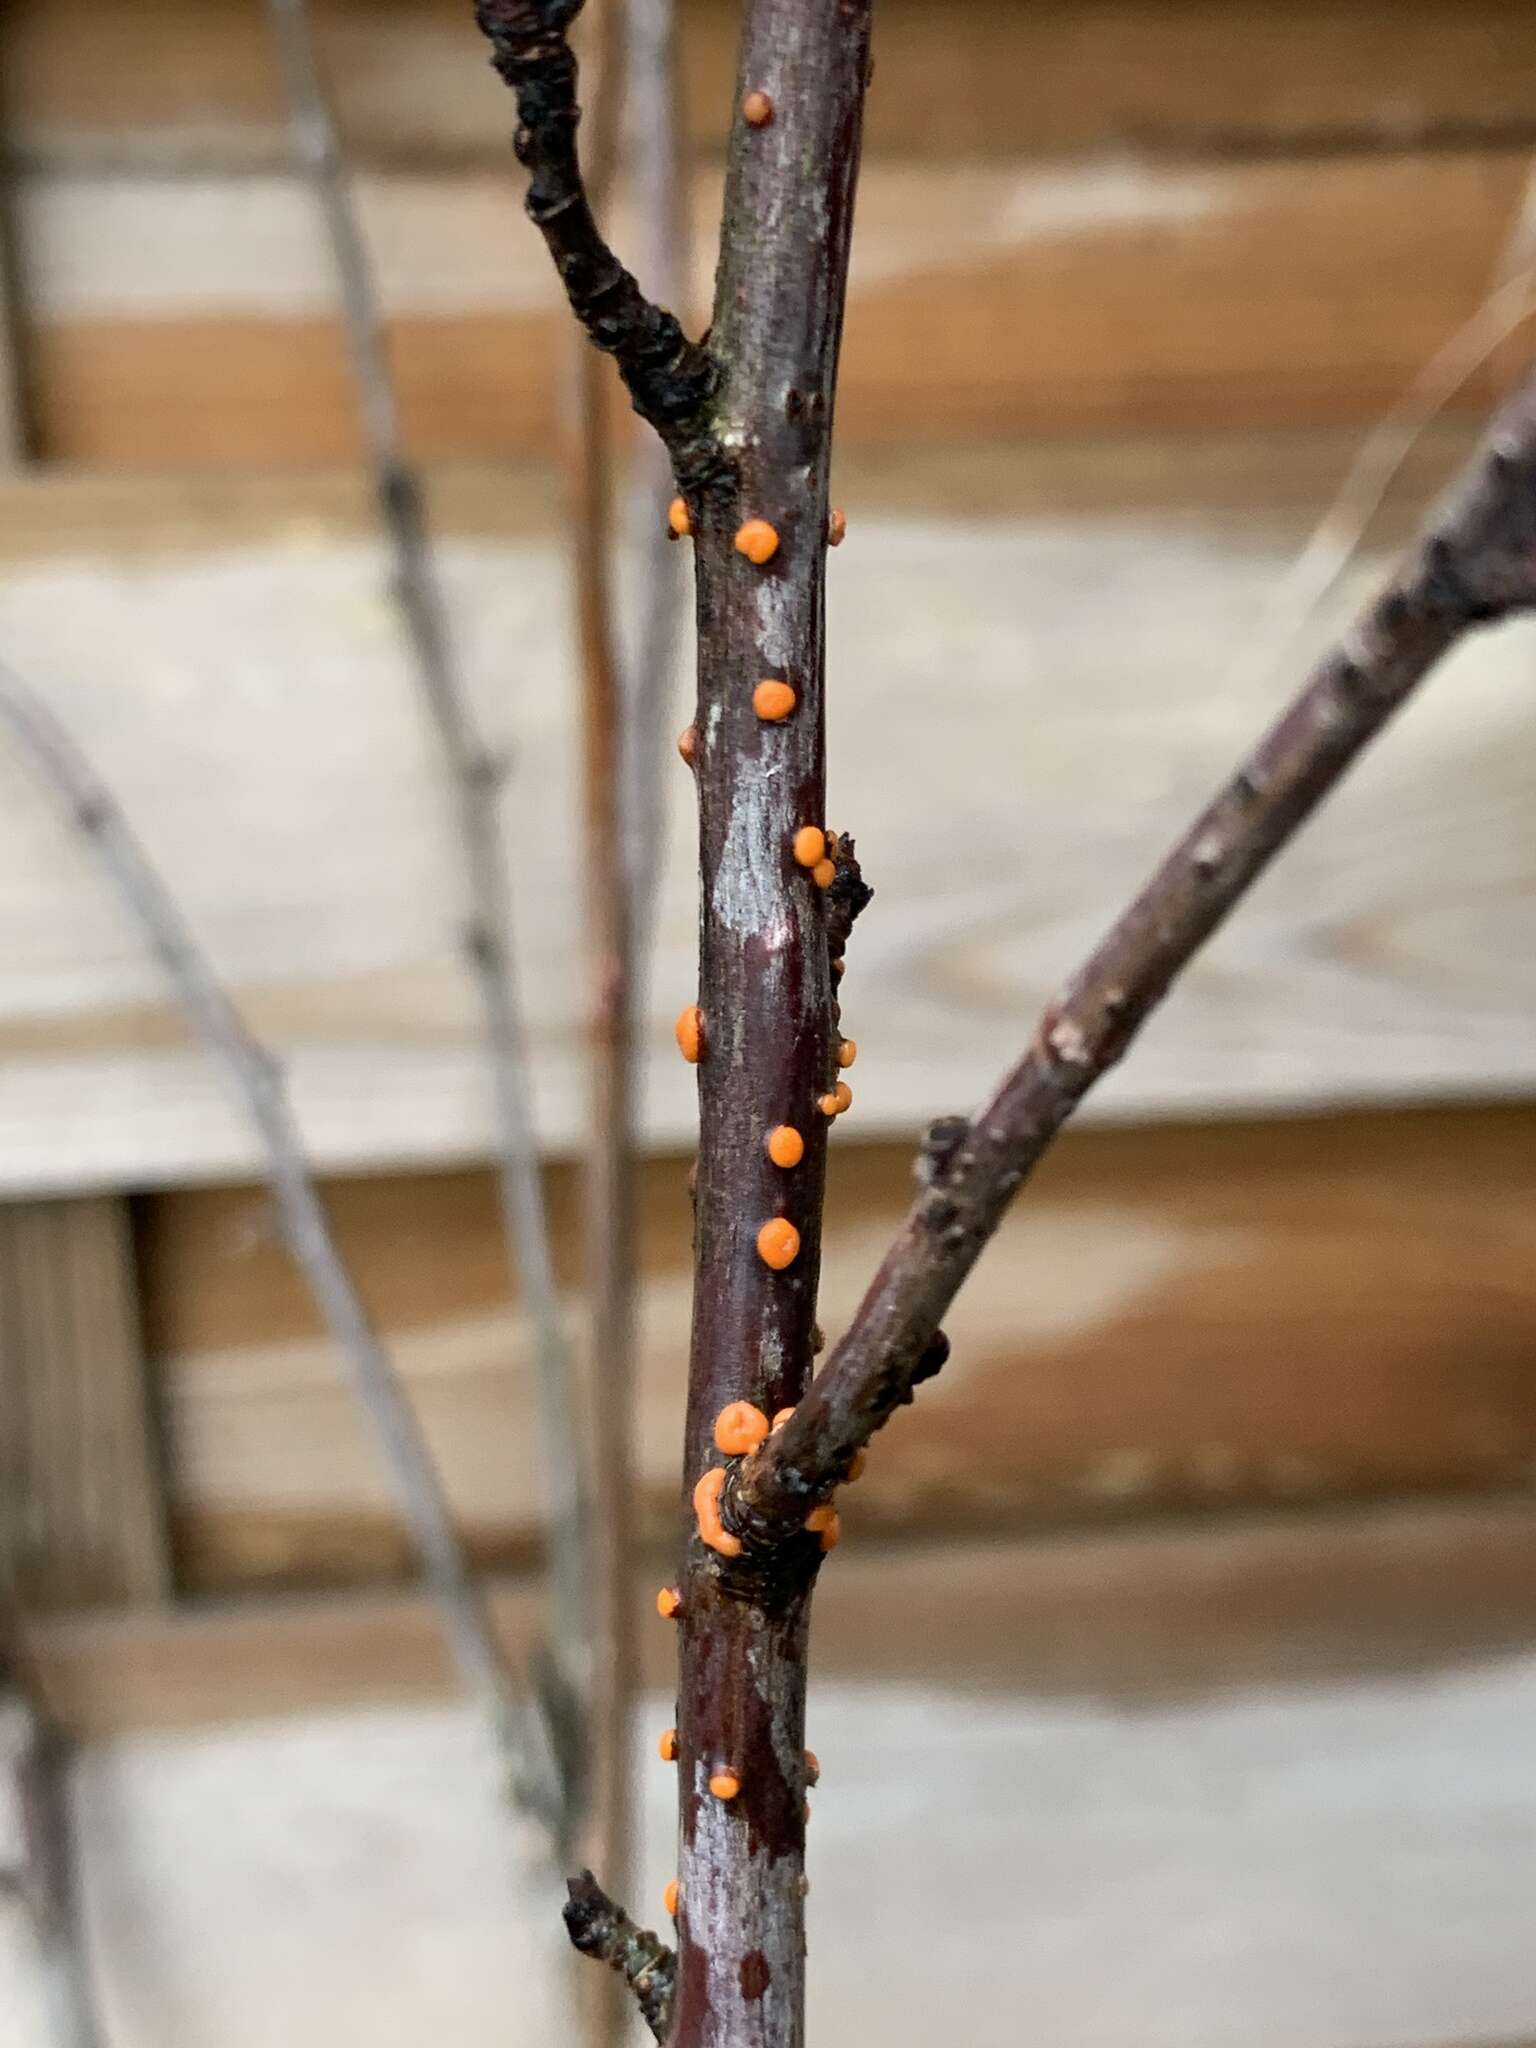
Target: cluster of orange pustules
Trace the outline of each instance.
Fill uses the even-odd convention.
[[[780,1409],[771,1419],[759,1408],[746,1400],[728,1404],[715,1420],[714,1444],[727,1458],[750,1455],[772,1434],[784,1426],[794,1411],[790,1408]],[[699,1478],[693,1496],[699,1537],[709,1547],[729,1558],[741,1555],[742,1541],[724,1527],[719,1506],[726,1475],[724,1467],[712,1467]],[[828,1501],[813,1508],[806,1517],[804,1527],[819,1538],[823,1553],[834,1549],[841,1538],[841,1519],[835,1507]],[[867,1454],[861,1447],[851,1457],[845,1484],[857,1480],[865,1469]]]
[[[756,566],[765,566],[778,552],[781,540],[777,530],[767,519],[750,518],[739,527],[734,537],[735,550]],[[679,539],[692,536],[694,529],[692,515],[684,498],[677,495],[668,506],[667,524],[670,537]],[[847,520],[842,508],[829,508],[825,534],[827,546],[839,547],[847,534]],[[748,105],[757,100],[768,106],[765,94],[748,95]],[[765,119],[771,118],[771,105]]]
[[[782,1270],[792,1263],[799,1250],[799,1233],[783,1218],[773,1218],[763,1225],[757,1237],[759,1254],[772,1269]],[[673,1032],[682,1057],[691,1064],[698,1064],[705,1052],[705,1018],[699,1006],[692,1003],[679,1012]],[[804,1136],[789,1124],[774,1127],[765,1135],[765,1148],[774,1164],[787,1171],[799,1164],[804,1155]],[[833,1120],[851,1108],[854,1099],[850,1083],[840,1078],[833,1087],[817,1097],[816,1108],[826,1117]],[[835,1056],[840,1071],[850,1069],[858,1057],[857,1041],[846,1038],[838,1041]]]

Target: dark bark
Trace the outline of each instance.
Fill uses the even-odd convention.
[[[849,1328],[792,1421],[734,1474],[722,1505],[725,1522],[757,1550],[795,1541],[806,1512],[844,1476],[852,1456],[911,1393],[941,1319],[1022,1182],[1091,1085],[1120,1058],[1181,969],[1439,659],[1472,628],[1536,605],[1536,380],[1503,409],[1461,490],[1345,641],[1323,658],[1303,691],[1201,815],[1045,1015],[1025,1056],[972,1121],[944,1124],[920,1174],[920,1192]]]
[[[542,232],[572,308],[595,344],[614,356],[637,411],[663,436],[681,478],[701,483],[715,466],[717,450],[707,422],[716,369],[711,352],[687,338],[675,316],[650,302],[600,234],[583,182],[577,148],[576,62],[566,36],[584,0],[477,0],[476,19],[492,45],[494,67],[517,95],[520,124],[513,147],[529,174],[527,212]]]
[[[696,716],[702,888],[699,1002],[704,1015],[693,1325],[684,1494],[717,1458],[712,1426],[726,1404],[747,1399],[769,1413],[800,1401],[811,1379],[828,1120],[815,1107],[836,1077],[826,894],[791,856],[796,828],[825,822],[823,606],[831,426],[868,58],[869,0],[758,0],[748,9],[736,95],[766,92],[774,115],[764,126],[734,121],[711,346],[720,361],[716,424],[730,479],[695,505],[699,686]],[[809,1592],[820,1550],[803,1535],[771,1574],[741,1573],[693,1538],[684,1575],[679,1713],[681,1819],[678,1995],[673,2048],[798,2048],[804,2037],[804,1718]],[[759,1225],[781,1215],[799,1230],[800,1252],[786,1271],[772,1271],[756,1252]],[[760,567],[736,551],[736,532],[749,519],[764,519],[778,533],[778,551]],[[797,695],[789,718],[765,723],[752,708],[756,682],[785,679]],[[804,1159],[788,1173],[770,1162],[764,1140],[784,1123],[804,1135]],[[707,1781],[725,1763],[738,1770],[742,1789],[729,1803],[712,1796]]]
[[[670,2023],[676,1976],[676,1955],[653,1933],[640,1927],[604,1893],[589,1870],[568,1882],[568,1897],[563,1916],[572,1943],[581,1953],[607,1965],[628,1985],[656,2039],[665,2041]]]

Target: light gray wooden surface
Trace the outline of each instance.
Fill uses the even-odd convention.
[[[1022,1045],[1050,989],[1286,694],[1291,680],[1241,673],[1240,654],[1275,576],[1335,481],[1350,442],[1335,437],[1078,444],[876,464],[846,474],[851,536],[832,564],[832,826],[855,831],[878,895],[858,933],[845,994],[860,1128],[902,1130],[971,1102]],[[473,1002],[456,956],[459,885],[439,786],[355,487],[322,478],[158,486],[11,485],[0,499],[0,646],[48,695],[110,776],[251,1020],[284,1060],[314,1156],[331,1168],[478,1155],[489,1129]],[[1536,700],[1533,628],[1515,624],[1458,655],[1240,914],[1099,1099],[1120,1117],[1527,1091],[1536,1079]],[[99,875],[11,758],[0,755],[0,947],[0,1188],[152,1183],[249,1173],[256,1154]],[[572,967],[581,888],[563,566],[548,474],[533,469],[444,479],[444,576],[484,719],[513,761],[506,816],[544,1133],[568,1146],[582,1116],[581,978]],[[643,1030],[650,1139],[687,1141],[693,1084],[671,1048],[670,1019],[693,992],[689,778],[665,753],[673,832],[658,890],[660,949]],[[1383,529],[1390,536],[1456,458],[1460,435],[1429,449]]]

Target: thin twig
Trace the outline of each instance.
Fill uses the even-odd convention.
[[[14,208],[15,171],[3,146],[5,138],[0,133],[0,472],[19,468],[27,458],[29,438],[24,355],[23,317],[18,286]]]
[[[260,1141],[265,1175],[285,1244],[302,1271],[333,1340],[351,1369],[362,1405],[375,1433],[462,1677],[487,1711],[499,1748],[510,1764],[521,1803],[552,1827],[560,1820],[559,1781],[541,1718],[518,1700],[484,1603],[466,1562],[439,1474],[392,1360],[374,1330],[330,1229],[275,1060],[253,1036],[225,992],[185,917],[136,837],[115,798],[49,706],[6,664],[0,661],[0,722],[36,779],[48,790],[111,881],[161,964],[209,1059],[223,1072]]]
[[[565,38],[583,0],[476,0],[476,20],[491,43],[493,65],[517,96],[520,123],[513,146],[530,175],[525,209],[542,233],[572,309],[596,346],[613,355],[636,409],[662,435],[679,475],[700,486],[719,469],[720,450],[711,429],[710,405],[718,370],[710,350],[688,339],[674,315],[649,300],[600,234],[582,178],[577,151],[576,60]]]
[[[568,1899],[563,1916],[572,1944],[583,1954],[606,1964],[632,1992],[650,2029],[659,2042],[667,2038],[675,1986],[676,1956],[655,1934],[640,1927],[606,1895],[589,1870],[568,1881]]]
[[[48,1710],[22,1635],[21,1618],[6,1571],[0,1570],[0,1774],[10,1780],[19,1830],[18,1861],[14,1869],[0,1869],[0,1896],[12,1891],[28,1917],[38,1966],[49,2048],[100,2048],[104,2040],[84,1919],[71,1808],[72,1746]]]
[[[940,1319],[1024,1180],[1091,1085],[1119,1060],[1179,972],[1437,661],[1474,627],[1536,606],[1536,378],[1501,411],[1461,491],[1431,524],[1418,548],[1193,825],[1047,1012],[1027,1053],[970,1124],[948,1124],[921,1177],[925,1182],[846,1334],[794,1417],[756,1455],[740,1463],[725,1491],[724,1520],[753,1549],[795,1541],[807,1511],[845,1477],[854,1454],[906,1399],[929,1367]]]
[[[603,358],[578,334],[573,346],[574,428],[570,457],[569,522],[583,745],[583,841],[586,884],[591,1076],[586,1171],[586,1281],[588,1292],[593,1484],[589,1523],[592,1556],[593,1668],[588,1708],[589,1798],[583,1833],[587,1856],[610,1888],[622,1894],[630,1887],[633,1830],[629,1736],[636,1681],[633,1474],[635,1312],[635,1169],[632,926],[621,822],[624,720],[614,621],[614,533],[609,373]],[[606,0],[604,50],[593,101],[596,129],[617,141],[623,92],[622,25],[615,0]],[[592,1980],[598,2038],[622,2039],[626,2016],[615,1981]]]
[[[472,913],[464,947],[482,1008],[495,1107],[498,1204],[509,1270],[527,1311],[533,1335],[542,1438],[555,1696],[544,1700],[553,1742],[568,1774],[579,1774],[580,1732],[572,1724],[588,1670],[586,1510],[572,1357],[559,1307],[529,1080],[529,1063],[511,939],[511,895],[498,814],[501,774],[477,727],[446,616],[417,477],[405,461],[397,395],[388,359],[378,292],[358,217],[344,151],[317,54],[306,0],[268,0],[287,85],[294,147],[312,188],[329,237],[370,473],[393,555],[393,582],[419,685],[446,768]]]
[[[642,1013],[666,846],[665,768],[674,725],[675,674],[686,600],[687,551],[678,545],[667,524],[666,508],[673,491],[672,465],[660,440],[646,433],[635,449],[626,501],[625,528],[637,563],[637,623],[629,639],[625,697],[625,840],[632,918],[631,950],[636,1012]],[[675,0],[627,0],[627,87],[629,151],[640,234],[640,272],[660,303],[682,305],[686,299],[689,261],[688,184],[681,141]]]

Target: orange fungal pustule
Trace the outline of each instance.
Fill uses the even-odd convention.
[[[830,887],[836,876],[836,869],[832,860],[823,858],[816,862],[812,869],[812,880],[823,889]]]
[[[667,521],[670,534],[675,538],[687,537],[692,532],[692,520],[685,501],[680,495],[671,500],[668,510]]]
[[[845,1478],[847,1483],[852,1483],[858,1480],[867,1468],[868,1460],[868,1451],[861,1447],[853,1453]]]
[[[685,1007],[679,1014],[674,1029],[677,1044],[685,1060],[691,1064],[697,1064],[703,1055],[704,1023],[703,1012],[696,1003]]]
[[[678,1735],[676,1728],[670,1728],[663,1731],[658,1741],[658,1754],[663,1763],[675,1763],[679,1753]]]
[[[761,1226],[756,1239],[758,1253],[764,1264],[776,1271],[783,1270],[793,1263],[800,1249],[800,1233],[786,1218],[776,1217],[770,1219]]]
[[[822,828],[812,825],[806,825],[799,828],[793,836],[792,849],[794,859],[801,867],[814,869],[824,860],[827,844],[826,835]]]
[[[734,545],[737,551],[756,566],[763,566],[773,558],[779,547],[779,536],[775,528],[765,519],[753,518],[744,522],[735,535]]]
[[[841,1115],[851,1108],[853,1100],[853,1094],[850,1084],[841,1080],[836,1083],[833,1094],[837,1114]]]
[[[803,1135],[791,1125],[780,1125],[770,1131],[765,1142],[768,1155],[773,1164],[785,1170],[792,1169],[800,1163],[804,1156],[805,1146]]]
[[[679,1882],[674,1878],[667,1883],[663,1895],[664,1910],[669,1918],[676,1919],[679,1901]]]
[[[769,1434],[769,1421],[763,1410],[744,1400],[729,1404],[719,1413],[714,1426],[714,1438],[717,1448],[727,1456],[745,1455],[756,1449]]]
[[[855,1064],[858,1051],[857,1042],[852,1039],[844,1039],[839,1042],[836,1055],[837,1064],[840,1069],[846,1070]]]
[[[742,1548],[741,1540],[725,1529],[720,1514],[719,1502],[726,1475],[723,1467],[714,1467],[704,1473],[694,1487],[693,1498],[699,1536],[704,1543],[721,1555],[733,1558],[740,1555]]]
[[[741,1788],[741,1782],[738,1774],[733,1770],[726,1768],[715,1772],[709,1779],[709,1790],[714,1797],[727,1802],[737,1797]]]
[[[846,536],[847,528],[846,516],[840,508],[833,508],[828,512],[827,537],[828,545],[835,548],[840,545]]]
[[[744,95],[741,105],[742,116],[749,126],[762,127],[771,122],[774,112],[772,97],[760,89],[753,89]]]
[[[763,679],[754,688],[752,702],[755,715],[764,722],[781,722],[789,717],[796,707],[797,699],[794,687],[781,679]]]
[[[658,1590],[655,1603],[658,1614],[663,1620],[675,1620],[681,1612],[683,1602],[679,1589],[672,1586],[664,1586]]]
[[[770,1434],[783,1427],[795,1412],[794,1407],[790,1406],[779,1409],[772,1417]]]
[[[813,1788],[819,1783],[820,1775],[820,1764],[815,1752],[807,1748],[804,1754],[807,1782],[809,1786]]]
[[[698,731],[695,725],[690,724],[678,735],[677,750],[681,758],[690,768],[694,766],[697,758],[698,744]]]
[[[835,1092],[829,1091],[818,1098],[817,1107],[823,1115],[829,1118],[835,1118],[839,1113],[839,1102]]]
[[[808,1512],[805,1518],[804,1527],[812,1533],[821,1534],[836,1520],[836,1509],[829,1503],[822,1503]]]
[[[820,1548],[825,1554],[837,1547],[841,1537],[841,1519],[837,1512],[833,1510],[830,1520],[820,1532]]]

